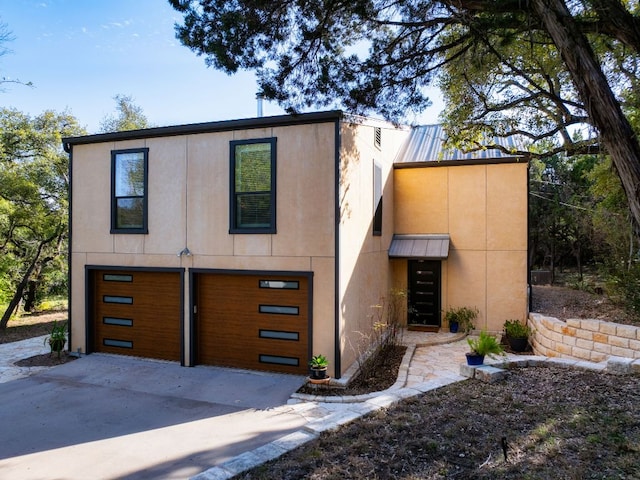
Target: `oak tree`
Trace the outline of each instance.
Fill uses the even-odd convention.
[[[603,152],[609,155],[621,181],[636,228],[640,225],[640,145],[627,116],[628,92],[637,86],[640,48],[640,17],[636,0],[299,0],[168,0],[184,17],[183,23],[176,26],[178,38],[213,67],[231,73],[243,68],[256,71],[264,97],[278,101],[291,112],[319,106],[336,106],[355,113],[377,112],[394,121],[402,121],[430,105],[425,89],[438,80],[445,88],[449,113],[459,109],[456,119],[448,122],[452,140],[473,145],[497,135],[523,134],[533,144],[525,149],[539,156],[563,151],[569,154]],[[588,135],[576,143],[572,138],[572,127],[589,125]],[[446,92],[447,85],[456,87],[460,92]]]
[[[66,292],[66,244],[68,233],[68,157],[62,148],[62,136],[71,136],[85,133],[74,117],[66,113],[45,112],[34,118],[13,109],[0,109],[0,214],[0,268],[1,286],[8,305],[0,320],[0,328],[4,328],[28,289],[35,295],[45,275],[50,275],[63,285],[61,290]]]

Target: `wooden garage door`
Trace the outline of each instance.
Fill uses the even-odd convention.
[[[308,372],[309,281],[307,277],[293,276],[218,274],[200,274],[197,279],[196,332],[196,363],[299,374]]]
[[[108,271],[94,271],[94,310],[93,343],[94,351],[138,356],[177,361],[181,360],[180,335],[181,295],[181,276],[176,272]]]

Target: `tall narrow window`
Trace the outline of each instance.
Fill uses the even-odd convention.
[[[112,151],[111,182],[112,201],[111,212],[111,233],[148,233],[147,224],[147,191],[148,148],[134,149]]]
[[[276,233],[276,138],[242,141],[231,141],[230,146],[231,150],[230,213],[230,233]]]
[[[383,206],[382,185],[382,170],[380,166],[374,163],[373,205],[374,212],[373,221],[373,235],[380,236],[382,233],[382,211]]]

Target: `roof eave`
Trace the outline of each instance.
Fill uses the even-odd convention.
[[[344,114],[340,109],[320,112],[263,117],[188,124],[174,126],[156,127],[145,129],[105,133],[74,137],[66,137],[62,139],[65,150],[69,151],[73,145],[87,144],[138,139],[184,135],[227,131],[292,125],[297,124],[319,123],[342,120]]]

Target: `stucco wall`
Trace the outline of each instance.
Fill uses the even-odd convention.
[[[394,173],[395,181],[395,233],[402,234],[449,233],[451,241],[449,257],[442,262],[442,308],[465,306],[475,306],[481,311],[475,327],[499,331],[506,319],[525,319],[527,312],[527,163],[523,162],[474,165],[438,165],[413,168],[397,168]],[[406,288],[407,280],[405,260],[393,260],[394,284]]]
[[[72,349],[85,351],[85,265],[235,269],[242,270],[314,271],[314,331],[313,350],[332,356],[333,348],[334,263],[335,147],[335,124],[330,122],[155,138],[74,146],[72,179],[73,185],[71,202],[72,214]],[[229,234],[229,142],[233,140],[277,137],[277,234]],[[149,202],[147,235],[110,235],[110,190],[111,150],[138,147],[149,147]],[[189,287],[185,285],[185,319],[189,318]],[[185,247],[189,248],[191,256],[176,256]],[[188,349],[188,330],[184,348]]]
[[[367,347],[372,335],[373,324],[380,309],[375,307],[389,292],[391,286],[388,255],[388,250],[393,234],[394,214],[393,161],[408,132],[384,122],[366,121],[360,124],[343,124],[341,139],[340,191],[339,257],[340,279],[340,344],[342,355],[341,371],[345,371]],[[382,235],[373,235],[374,201],[374,167],[376,163],[382,168],[383,208]],[[374,142],[374,130],[377,126],[381,131],[381,144],[379,149]]]
[[[529,324],[533,331],[531,342],[535,353],[543,356],[574,358],[596,362],[604,361],[611,357],[622,357],[636,359],[640,359],[640,327],[618,324],[595,319],[568,319],[564,321],[532,312],[529,317]]]

